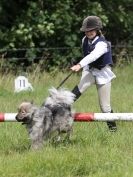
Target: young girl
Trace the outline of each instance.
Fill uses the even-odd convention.
[[[82,44],[84,57],[78,64],[71,67],[71,70],[77,72],[82,68],[83,68],[82,75],[81,79],[79,83],[72,91],[76,96],[77,100],[85,90],[93,84],[96,84],[98,94],[99,104],[102,112],[105,113],[112,113],[113,111],[111,108],[110,102],[111,84],[111,80],[116,77],[114,73],[111,70],[111,66],[113,65],[111,49],[110,43],[106,41],[105,37],[103,36],[101,31],[102,27],[102,23],[100,18],[96,16],[89,16],[83,20],[83,22],[82,26],[80,30],[86,33],[82,40]],[[110,131],[115,131],[117,130],[116,123],[113,121],[107,121],[107,125],[108,125]]]

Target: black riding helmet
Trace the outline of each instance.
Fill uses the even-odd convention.
[[[94,30],[94,29],[98,30],[102,29],[102,22],[100,18],[96,16],[89,16],[87,17],[83,20],[82,27],[79,29],[84,32]]]

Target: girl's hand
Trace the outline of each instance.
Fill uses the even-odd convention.
[[[80,64],[76,64],[78,65],[75,65],[70,68],[72,71],[76,71],[77,72],[81,69],[81,65]]]

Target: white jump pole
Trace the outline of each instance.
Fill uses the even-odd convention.
[[[98,121],[133,121],[133,113],[75,113],[74,116],[74,121],[77,122],[83,122]],[[0,113],[0,122],[16,122],[16,119],[15,118],[17,113]]]
[[[15,118],[17,114],[18,113],[0,113],[0,122],[16,122],[17,120]]]
[[[133,113],[75,113],[75,116],[74,121],[83,121],[81,122],[86,121],[84,122],[93,121],[133,121]]]

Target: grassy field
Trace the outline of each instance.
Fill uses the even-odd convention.
[[[29,150],[30,142],[25,127],[18,123],[12,123],[7,122],[3,123],[0,123],[0,177],[133,177],[133,122],[117,122],[118,130],[116,133],[109,132],[105,122],[95,122],[87,123],[75,122],[73,134],[70,142],[66,142],[56,145],[52,144],[48,144],[41,150],[36,152]],[[49,75],[46,73],[39,74],[35,72],[34,74],[28,76],[29,80],[32,84],[34,88],[33,92],[14,93],[14,81],[15,77],[10,74],[0,76],[0,112],[16,112],[18,106],[24,99],[33,100],[36,104],[40,105],[47,96],[48,94],[48,89],[52,86],[58,86],[61,81],[66,77],[68,73]],[[112,106],[115,112],[133,112],[133,85],[132,81],[133,65],[132,65],[121,68],[115,68],[114,71],[117,77],[112,83]],[[96,88],[93,86],[73,105],[75,112],[100,112],[98,105]],[[78,82],[80,77],[79,75],[73,74],[63,86],[71,90]]]

